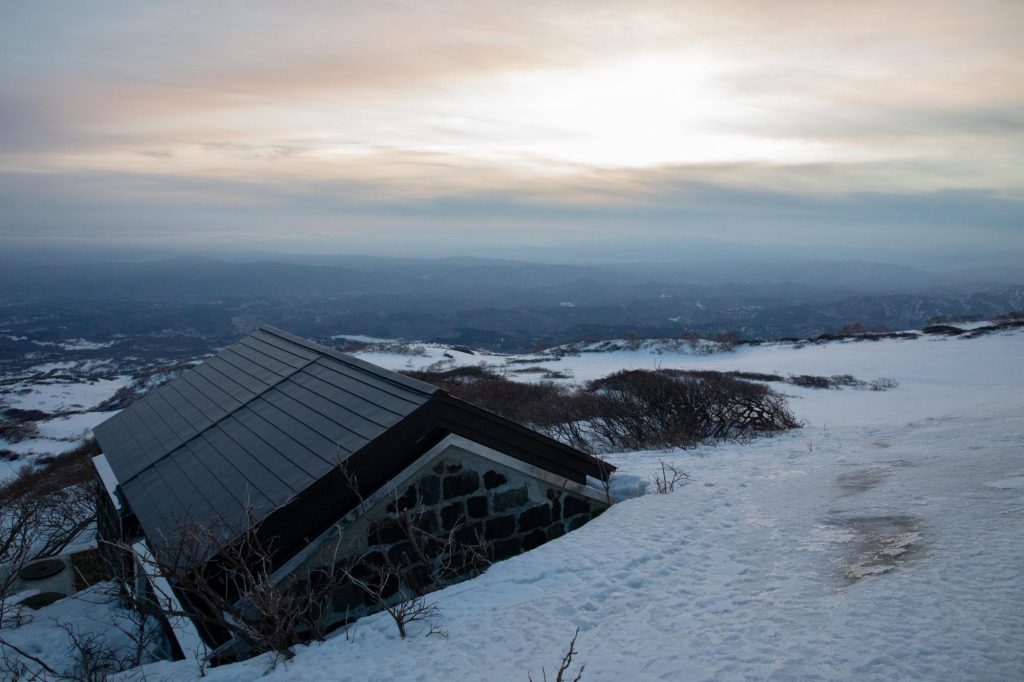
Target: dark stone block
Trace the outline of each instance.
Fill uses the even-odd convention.
[[[409,486],[405,493],[389,504],[387,508],[387,512],[405,511],[416,507],[418,502],[416,488],[415,486]]]
[[[547,534],[542,530],[535,530],[523,537],[522,543],[524,551],[527,551],[543,544],[547,541]]]
[[[375,544],[390,544],[405,540],[407,536],[404,529],[398,521],[394,519],[388,519],[371,525],[368,531],[368,543],[372,545]]]
[[[489,470],[484,475],[484,481],[486,489],[490,490],[506,483],[508,479],[502,474],[493,470]]]
[[[491,519],[486,522],[485,529],[486,538],[490,540],[496,540],[506,538],[515,532],[516,521],[514,516],[510,515],[503,516]]]
[[[548,528],[547,534],[549,541],[559,537],[563,536],[565,533],[564,525],[560,522],[554,524]]]
[[[357,581],[368,582],[376,573],[375,568],[385,564],[386,558],[383,552],[376,551],[370,553],[354,562],[347,565],[345,562],[339,562],[338,566],[339,570],[347,570]]]
[[[361,605],[364,597],[364,593],[361,588],[349,583],[334,591],[331,596],[332,608],[339,613],[343,613]]]
[[[511,538],[506,540],[500,540],[493,543],[492,548],[492,555],[495,560],[501,560],[519,554],[522,550],[521,542],[519,538]]]
[[[459,523],[459,521],[465,517],[465,509],[462,501],[447,505],[441,509],[441,515],[442,529],[449,530]]]
[[[466,502],[467,511],[469,516],[473,518],[482,518],[487,516],[488,512],[488,501],[486,495],[480,495],[469,498]]]
[[[429,475],[422,478],[418,481],[418,488],[420,500],[423,505],[430,506],[437,504],[440,500],[440,496],[441,480],[439,476]]]
[[[589,515],[579,515],[567,521],[570,530],[575,530],[581,527],[587,523],[591,518]]]
[[[449,499],[474,493],[479,488],[480,482],[479,475],[474,471],[466,471],[459,474],[446,476],[443,483],[443,489],[444,499]]]
[[[484,535],[483,523],[466,524],[458,529],[453,533],[453,540],[460,545],[476,545],[480,543]]]
[[[497,513],[522,506],[528,502],[528,494],[525,485],[511,490],[499,492],[493,494],[493,510]]]
[[[389,561],[393,564],[407,564],[412,562],[416,556],[414,550],[412,543],[408,542],[403,542],[393,546],[389,549],[387,554]]]
[[[518,528],[519,532],[524,532],[542,528],[550,524],[552,520],[550,508],[546,505],[539,505],[530,508],[522,512],[519,517]]]
[[[421,564],[416,564],[407,568],[402,572],[402,576],[405,583],[418,593],[426,592],[433,582],[431,574],[427,567]]]
[[[576,516],[580,514],[590,514],[590,505],[586,500],[572,495],[567,495],[563,502],[564,517],[568,518]]]
[[[437,515],[432,509],[415,515],[412,519],[413,526],[417,529],[428,533],[432,533],[438,529]]]

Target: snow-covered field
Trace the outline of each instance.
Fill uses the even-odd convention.
[[[802,389],[779,383],[806,428],[776,438],[686,451],[624,453],[611,456],[623,476],[650,476],[663,458],[689,472],[691,483],[667,495],[651,495],[622,501],[584,528],[521,556],[493,565],[484,575],[434,594],[448,638],[414,636],[401,641],[386,614],[368,617],[323,643],[301,648],[294,660],[271,669],[265,658],[206,671],[208,680],[522,680],[553,676],[573,632],[579,627],[577,663],[585,664],[584,680],[640,680],[827,679],[1024,680],[1024,331],[977,338],[837,343],[799,348],[775,344],[711,356],[638,350],[567,357],[549,364],[583,381],[622,368],[680,367],[896,379],[900,386],[891,391]],[[199,679],[193,663],[183,662],[147,666],[152,679]],[[426,357],[363,355],[366,359],[399,368],[429,364],[444,357],[430,349]],[[505,360],[450,352],[460,365]],[[39,613],[59,613],[60,604]]]
[[[93,361],[86,362],[52,363],[31,368],[19,377],[8,379],[0,390],[0,412],[8,408],[23,410],[37,410],[51,416],[35,422],[39,433],[15,442],[0,437],[0,450],[9,450],[19,457],[13,461],[0,461],[0,481],[13,475],[17,470],[42,456],[58,454],[73,448],[86,438],[91,436],[91,429],[115,413],[92,410],[132,381],[131,376],[91,377],[83,380],[82,373],[89,371]]]

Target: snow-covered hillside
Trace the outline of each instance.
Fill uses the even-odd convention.
[[[662,459],[688,471],[690,483],[672,493],[624,500],[585,527],[526,554],[492,566],[483,576],[433,594],[449,638],[414,636],[402,641],[386,615],[369,616],[323,643],[301,648],[294,660],[271,669],[265,658],[206,671],[208,680],[525,680],[554,672],[574,631],[579,628],[577,663],[586,664],[583,680],[858,679],[991,680],[1024,678],[1024,332],[1016,331],[974,339],[934,338],[804,346],[768,345],[713,356],[651,348],[581,355],[545,363],[582,381],[622,368],[697,368],[896,379],[895,390],[813,390],[777,383],[806,427],[777,438],[684,451],[612,454],[622,477],[653,475]],[[371,361],[402,369],[448,359],[430,350],[426,356],[364,355]],[[149,665],[153,679],[199,679],[193,663]],[[506,360],[448,351],[459,365]]]

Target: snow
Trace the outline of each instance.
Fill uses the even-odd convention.
[[[38,457],[63,453],[74,448],[92,435],[92,428],[114,415],[116,411],[108,412],[88,412],[73,414],[35,422],[39,432],[39,437],[27,438],[13,443],[0,437],[0,450],[10,450],[20,457],[12,462],[0,461],[0,482],[14,476],[18,470],[29,464]]]
[[[0,462],[0,480],[4,480],[38,456],[57,454],[71,449],[84,439],[90,437],[92,428],[115,413],[92,410],[122,388],[131,384],[132,378],[126,375],[98,376],[87,374],[107,364],[105,360],[84,361],[52,362],[34,366],[14,376],[2,377],[9,382],[0,389],[0,411],[9,408],[25,410],[38,410],[55,417],[35,421],[38,434],[15,442],[0,438],[0,450],[9,450],[20,456],[15,462]]]
[[[117,340],[102,342],[91,341],[81,338],[75,338],[60,342],[52,342],[33,340],[34,345],[46,347],[55,347],[70,351],[89,350],[95,350],[108,348],[116,344]],[[12,337],[10,337],[14,340],[19,340]]]
[[[78,441],[90,436],[93,428],[110,417],[117,412],[86,412],[77,414],[73,414],[48,420],[37,422],[40,435],[44,438],[52,440]]]
[[[73,411],[81,411],[95,406],[114,395],[117,390],[130,384],[131,376],[118,376],[113,378],[103,378],[84,381],[77,379],[64,380],[60,379],[34,380],[28,379],[23,382],[14,384],[0,392],[0,407],[11,407],[26,410],[39,410],[52,414]]]
[[[583,680],[891,679],[1024,679],[1024,390],[1024,332],[969,339],[930,339],[793,346],[769,345],[709,356],[627,351],[586,354],[551,364],[584,380],[623,368],[675,367],[895,378],[900,387],[889,391],[800,389],[780,383],[806,427],[775,438],[682,451],[623,453],[610,456],[626,489],[634,490],[666,460],[690,473],[690,483],[671,494],[627,498],[581,529],[523,555],[495,564],[484,575],[433,594],[449,638],[424,637],[422,628],[401,641],[385,613],[367,617],[323,643],[300,648],[294,660],[272,667],[266,657],[206,671],[210,682],[265,680],[524,680],[553,674],[575,629],[579,627],[577,662],[587,665]],[[147,665],[155,678],[200,679],[193,663]]]
[[[68,645],[67,634],[56,625],[62,622],[88,638],[95,638],[96,643],[127,654],[133,651],[132,641],[127,633],[132,632],[132,623],[126,612],[119,607],[115,586],[111,583],[101,583],[36,611],[24,610],[30,622],[18,628],[5,628],[2,635],[5,640],[47,663],[53,670],[72,672],[75,665],[75,653]],[[30,670],[39,671],[38,666],[28,661]],[[140,679],[135,675],[129,673],[127,679]]]

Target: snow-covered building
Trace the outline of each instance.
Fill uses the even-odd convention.
[[[95,461],[110,495],[101,502],[100,538],[110,547],[135,547],[140,590],[153,590],[160,576],[144,574],[144,556],[174,543],[185,523],[217,528],[223,552],[245,534],[255,533],[272,554],[275,581],[305,574],[329,562],[374,555],[413,562],[431,559],[408,557],[408,518],[423,532],[477,548],[489,561],[510,557],[573,530],[604,510],[611,501],[601,485],[613,468],[602,461],[492,413],[454,398],[441,389],[270,327],[263,327],[154,391],[94,429],[103,452]],[[201,643],[211,650],[232,648],[235,642],[199,617],[190,624],[179,619],[169,628],[179,655]],[[338,592],[328,624],[358,617],[381,606],[354,588]],[[188,612],[188,597],[173,589]]]

